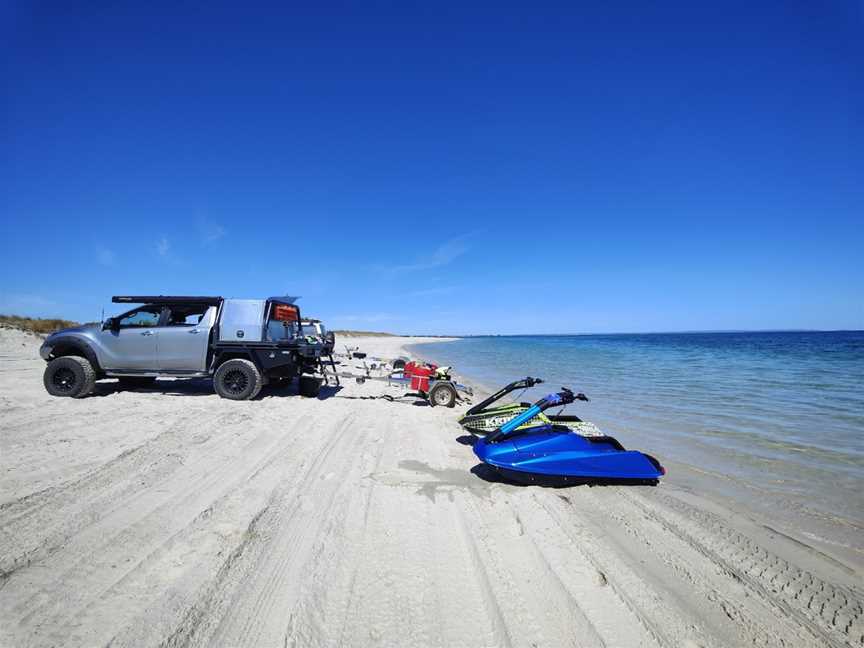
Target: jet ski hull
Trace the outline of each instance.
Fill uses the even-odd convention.
[[[640,452],[626,450],[612,437],[585,437],[558,426],[543,426],[534,429],[523,431],[508,439],[490,443],[487,438],[481,438],[474,445],[474,453],[481,461],[494,469],[507,479],[530,484],[565,485],[581,483],[630,483],[655,484],[666,473],[655,458]]]

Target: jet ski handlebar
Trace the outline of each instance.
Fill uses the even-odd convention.
[[[541,411],[554,406],[571,404],[577,400],[588,402],[589,398],[582,392],[574,394],[572,390],[562,387],[562,391],[550,394],[539,400],[535,404]]]
[[[527,389],[539,384],[543,384],[544,380],[539,378],[534,378],[529,376],[525,378],[515,381],[506,386],[504,389],[511,391],[518,389]]]
[[[531,420],[545,410],[551,407],[567,405],[577,400],[586,401],[590,400],[582,393],[575,394],[572,390],[562,387],[560,392],[549,394],[539,400],[526,410],[518,414],[513,418],[500,426],[486,438],[487,443],[496,443],[515,433],[522,424]]]
[[[541,378],[528,377],[514,381],[504,387],[483,401],[475,405],[466,412],[466,416],[482,412],[492,404],[512,391],[523,389],[527,389],[544,382]]]

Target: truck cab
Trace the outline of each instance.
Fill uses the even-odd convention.
[[[207,368],[207,355],[210,343],[210,333],[216,321],[218,305],[207,303],[174,303],[168,304],[147,304],[106,320],[98,333],[94,334],[95,350],[100,366],[107,371],[200,372],[205,372]]]

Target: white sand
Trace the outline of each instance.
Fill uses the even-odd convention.
[[[0,643],[4,646],[570,646],[864,646],[861,576],[735,512],[715,506],[675,486],[545,489],[486,482],[469,471],[476,462],[469,446],[458,443],[457,411],[366,399],[387,389],[378,383],[348,384],[338,394],[318,401],[268,389],[254,402],[232,402],[216,398],[206,381],[160,381],[158,390],[119,392],[110,381],[100,385],[98,395],[82,400],[51,398],[42,388],[37,338],[0,329]],[[370,353],[393,357],[417,338],[359,338],[354,342]]]

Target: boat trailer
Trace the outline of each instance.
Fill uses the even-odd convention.
[[[384,374],[374,374],[364,359],[362,372],[328,371],[323,375],[341,378],[353,378],[359,385],[369,381],[385,382],[389,385],[398,386],[410,391],[406,396],[414,395],[434,406],[454,407],[458,400],[466,401],[473,396],[473,389],[455,381],[450,373],[451,367],[413,361],[405,362],[401,359]]]

